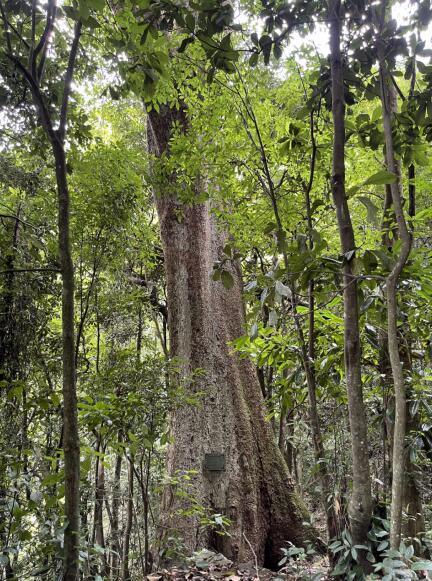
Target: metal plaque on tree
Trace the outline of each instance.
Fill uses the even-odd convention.
[[[220,453],[211,453],[205,454],[204,463],[204,468],[209,471],[216,472],[225,470],[225,455]]]

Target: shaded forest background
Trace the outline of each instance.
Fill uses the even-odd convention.
[[[420,578],[430,572],[432,410],[431,333],[431,207],[432,73],[430,41],[431,5],[423,0],[405,4],[355,1],[249,2],[238,5],[210,0],[186,5],[156,0],[0,1],[1,36],[0,79],[0,579],[142,579],[162,562],[183,560],[205,546],[236,560],[256,560],[272,569],[328,554],[328,569],[341,578]]]

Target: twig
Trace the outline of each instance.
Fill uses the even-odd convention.
[[[61,272],[59,268],[32,268],[28,269],[22,268],[19,268],[15,269],[8,269],[0,271],[0,275],[3,274],[18,273],[39,272],[52,272],[59,273]]]
[[[0,219],[12,219],[17,221],[21,223],[26,226],[29,226],[37,230],[37,227],[19,218],[18,216],[10,214],[0,214]]]
[[[243,531],[243,536],[247,543],[254,557],[255,563],[256,577],[258,581],[260,580],[259,574],[258,563],[258,559],[256,553],[253,548],[245,533]]]

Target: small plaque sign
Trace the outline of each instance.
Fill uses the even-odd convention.
[[[204,463],[204,467],[206,470],[216,472],[225,470],[225,455],[218,453],[211,453],[209,454],[205,454]]]

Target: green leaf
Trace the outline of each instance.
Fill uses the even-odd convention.
[[[373,225],[378,226],[379,222],[379,210],[368,197],[364,196],[357,196],[357,199],[366,207],[367,213],[368,221],[372,223]]]
[[[189,31],[193,32],[195,29],[195,20],[194,16],[190,13],[188,13],[185,19],[186,25]]]
[[[289,288],[284,284],[281,281],[277,280],[275,285],[275,289],[278,294],[285,297],[289,297],[291,296],[291,292]]]
[[[77,20],[80,18],[80,12],[74,8],[70,6],[65,6],[64,5],[63,10],[68,18],[70,18],[76,21]]]
[[[79,4],[79,8],[78,8],[80,16],[85,22],[90,15],[90,11],[89,13],[90,8],[89,4],[86,1],[80,0]]]
[[[278,318],[278,316],[275,310],[271,310],[269,314],[268,322],[269,326],[276,326]]]
[[[234,279],[230,272],[224,269],[221,273],[221,279],[223,286],[227,289],[231,289],[234,285]]]
[[[382,170],[370,176],[362,185],[382,185],[395,183],[397,179],[397,175],[393,173],[386,170]]]
[[[258,62],[259,54],[255,52],[256,53],[253,53],[249,59],[249,64],[251,67],[255,67],[256,66]]]
[[[411,570],[415,571],[419,571],[423,570],[428,571],[432,571],[432,561],[416,561],[410,566]]]
[[[414,553],[414,549],[413,545],[409,545],[406,549],[405,553],[405,557],[408,559],[410,559],[413,557]]]
[[[105,0],[86,0],[87,3],[89,8],[94,10],[97,11],[102,11],[105,7]]]
[[[50,474],[45,477],[41,482],[42,486],[50,486],[55,484],[61,482],[63,478],[63,474],[61,473],[60,473],[55,474]]]
[[[348,564],[344,562],[340,563],[338,563],[331,573],[331,576],[337,577],[346,573],[348,566]]]
[[[94,17],[90,15],[85,21],[85,25],[92,29],[99,28],[100,28],[101,25],[100,24]]]

